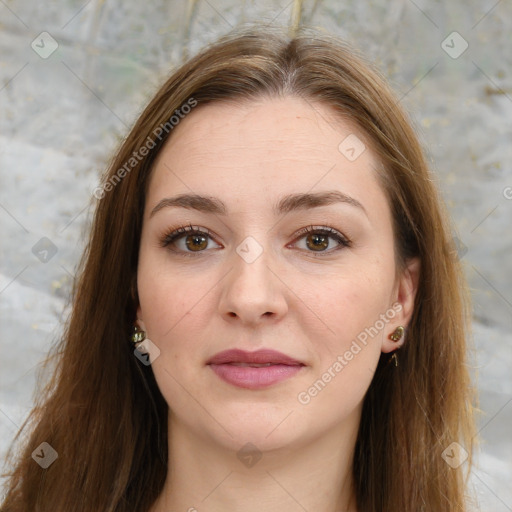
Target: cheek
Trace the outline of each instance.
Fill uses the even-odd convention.
[[[201,394],[197,377],[197,369],[203,362],[204,346],[205,320],[210,312],[206,311],[208,301],[204,294],[211,286],[206,284],[205,279],[189,278],[177,272],[167,272],[158,267],[158,262],[141,259],[138,275],[138,285],[141,314],[149,339],[156,344],[160,351],[159,357],[152,363],[153,372],[158,385],[165,399],[172,409],[189,411],[190,407],[190,394],[197,397]],[[195,414],[192,409],[189,414]]]
[[[335,275],[318,287],[317,291],[313,291],[305,285],[301,293],[303,297],[308,297],[308,302],[314,311],[318,312],[318,321],[322,321],[328,328],[330,342],[334,344],[335,348],[341,349],[344,345],[355,337],[366,328],[373,326],[390,307],[389,301],[393,285],[393,274],[388,267],[384,268],[381,264],[370,265],[366,264],[359,267],[351,266]]]
[[[158,252],[147,251],[146,255],[141,253],[137,281],[142,318],[149,338],[157,344],[165,360],[175,365],[180,361],[192,360],[204,353],[204,341],[209,319],[213,315],[211,296],[218,278],[211,272],[193,272],[171,266],[164,256]]]
[[[350,395],[359,400],[369,385],[380,356],[383,339],[389,329],[388,325],[394,316],[395,312],[389,303],[390,292],[392,287],[391,273],[382,271],[381,265],[372,268],[368,266],[331,281],[324,293],[310,294],[309,301],[320,314],[321,323],[318,319],[315,324],[327,335],[314,338],[317,356],[315,377],[329,383],[330,392],[324,394],[334,400],[330,393],[343,394],[345,401]],[[311,325],[308,329],[312,335],[315,326]]]

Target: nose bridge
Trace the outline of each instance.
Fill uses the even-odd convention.
[[[271,272],[270,269],[271,264],[269,254],[268,244],[262,239],[262,235],[258,235],[259,241],[253,236],[247,236],[235,249],[236,255],[233,255],[233,261],[234,265],[232,277],[232,286],[239,288],[238,292],[252,296],[255,301],[260,300],[271,291],[272,285],[270,277]]]
[[[280,288],[281,284],[274,274],[272,259],[266,242],[263,238],[265,234],[260,235],[248,236],[236,247],[232,259],[232,268],[228,278],[225,283],[225,288],[220,306],[223,314],[233,316],[233,312],[243,320],[255,322],[264,315],[268,316],[268,312],[278,316],[283,314],[286,308],[285,298]]]

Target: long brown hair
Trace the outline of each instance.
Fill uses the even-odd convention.
[[[467,368],[468,294],[450,234],[451,228],[415,133],[398,102],[378,72],[352,49],[333,37],[302,33],[292,38],[267,30],[243,30],[225,36],[176,70],[150,102],[119,149],[104,177],[104,188],[96,208],[90,239],[80,264],[72,296],[72,313],[56,351],[58,367],[30,417],[31,434],[10,475],[7,495],[0,512],[120,512],[147,511],[162,490],[167,470],[167,407],[150,369],[134,357],[130,339],[137,303],[135,281],[146,188],[155,157],[174,127],[171,117],[185,104],[253,99],[265,96],[294,95],[330,106],[334,112],[356,122],[382,164],[378,173],[392,209],[398,269],[413,255],[421,259],[421,273],[413,317],[408,327],[406,344],[399,353],[399,367],[388,363],[384,353],[365,398],[353,469],[360,512],[419,511],[465,511],[465,470],[470,468],[474,429],[472,417],[472,387]],[[58,459],[45,470],[31,459],[31,454],[43,441],[48,443],[58,452]],[[457,469],[447,463],[442,453],[455,441],[468,452],[468,460]]]

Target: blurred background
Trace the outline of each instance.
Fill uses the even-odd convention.
[[[59,0],[44,2],[0,0],[0,256],[0,314],[2,329],[0,367],[0,460],[32,405],[37,386],[38,366],[59,334],[69,311],[68,301],[76,265],[83,250],[95,201],[92,193],[117,146],[164,79],[188,57],[213,40],[240,25],[255,22],[295,29],[301,25],[344,38],[376,63],[392,85],[416,127],[453,220],[453,235],[472,290],[475,350],[471,364],[479,392],[481,413],[478,420],[480,444],[470,488],[482,510],[496,512],[512,511],[512,81],[512,3],[506,0],[461,1],[413,0],[342,1],[338,0],[195,0],[145,1]]]

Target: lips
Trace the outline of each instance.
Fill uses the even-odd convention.
[[[248,352],[238,349],[232,349],[218,353],[206,363],[215,373],[219,377],[226,382],[235,386],[247,389],[259,389],[271,386],[295,375],[305,366],[302,362],[276,351],[268,349],[263,349],[253,352]]]
[[[207,364],[238,364],[238,363],[252,366],[257,365],[265,365],[280,364],[293,366],[294,365],[304,365],[301,362],[274,350],[267,349],[263,349],[253,352],[248,352],[238,349],[232,349],[218,353],[209,360]]]

